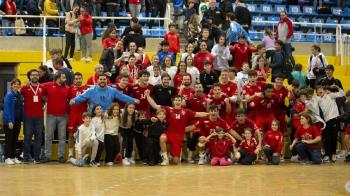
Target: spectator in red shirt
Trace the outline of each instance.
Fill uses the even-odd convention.
[[[236,159],[238,159],[238,162],[244,165],[252,165],[253,163],[257,158],[257,156],[260,150],[260,148],[258,145],[258,143],[254,137],[252,137],[252,129],[250,128],[245,128],[244,131],[244,139],[240,144],[238,148],[239,153],[236,154]]]
[[[29,84],[22,87],[21,89],[21,93],[24,99],[24,137],[23,162],[28,162],[32,161],[30,156],[31,148],[32,137],[34,134],[34,156],[33,158],[35,162],[40,162],[40,158],[42,137],[43,127],[44,123],[43,122],[44,118],[43,109],[43,100],[44,92],[41,84],[39,84],[39,71],[34,69],[29,71],[29,80],[30,80]]]
[[[293,142],[290,146],[291,151],[292,149],[296,150],[296,151],[299,156],[301,160],[301,163],[304,164],[310,161],[315,164],[320,164],[322,163],[321,152],[319,142],[321,141],[321,137],[320,132],[315,126],[311,125],[311,117],[307,114],[302,114],[300,118],[301,127],[299,127],[295,133]]]
[[[203,41],[201,42],[200,43],[200,51],[197,53],[195,55],[193,64],[199,71],[200,72],[204,71],[204,62],[209,60],[212,66],[214,62],[214,59],[211,54],[207,49],[207,43]]]
[[[280,163],[280,159],[281,153],[283,146],[283,135],[280,129],[279,128],[279,122],[278,120],[274,120],[271,125],[271,130],[267,131],[264,138],[263,143],[263,151],[267,158],[267,164],[270,164],[277,165]]]
[[[58,145],[58,161],[61,163],[65,163],[65,158],[64,158],[66,138],[67,117],[69,105],[70,89],[65,83],[66,81],[66,77],[64,73],[59,71],[54,75],[54,80],[55,81],[43,84],[43,88],[47,98],[47,123],[45,134],[45,157],[41,162],[49,162],[51,159],[51,147],[54,136],[55,130],[57,127],[59,144]]]
[[[227,166],[232,164],[232,162],[229,158],[228,154],[232,148],[232,146],[235,142],[235,140],[228,132],[224,132],[224,129],[220,127],[221,128],[217,127],[215,132],[213,132],[206,138],[207,144],[208,144],[211,156],[211,165],[213,166],[218,165],[223,166]],[[218,137],[214,138],[212,138],[216,136]]]
[[[81,45],[82,57],[81,61],[85,61],[89,62],[92,61],[92,47],[93,29],[93,25],[92,27],[93,22],[92,18],[89,12],[86,8],[82,7],[81,6],[80,11],[81,14],[79,18],[80,22],[81,40]],[[87,53],[88,51],[88,55]]]
[[[242,68],[242,64],[246,62],[249,62],[249,58],[252,53],[257,51],[256,48],[254,48],[250,46],[246,43],[246,37],[244,36],[240,36],[242,37],[239,37],[238,43],[233,46],[230,47],[230,51],[232,55],[234,60],[234,64],[233,65],[237,70],[241,70]]]
[[[101,76],[104,72],[104,66],[100,64],[96,64],[94,69],[95,73],[94,75],[89,78],[88,79],[86,85],[86,86],[90,87],[91,86],[97,85],[98,83],[98,79],[100,74]],[[111,83],[109,79],[107,79],[107,85],[111,85]]]
[[[167,40],[169,43],[169,52],[172,52],[174,55],[176,60],[176,56],[180,51],[180,36],[177,32],[177,25],[174,23],[170,23],[168,27],[169,28],[169,32],[165,35],[164,40]]]
[[[73,135],[77,130],[78,127],[83,124],[83,120],[82,119],[83,113],[87,111],[87,106],[88,108],[87,102],[82,102],[82,103],[70,106],[69,117],[68,126],[67,128],[69,136],[68,137],[68,156],[69,158],[73,158],[74,141],[74,137]],[[71,86],[70,91],[70,95],[69,100],[70,100],[84,93],[84,92],[87,88],[86,86],[82,84],[83,79],[83,75],[79,72],[75,72],[77,73],[74,73],[74,85]]]
[[[103,49],[112,48],[114,48],[116,44],[119,40],[120,39],[115,28],[111,28],[107,30],[110,32],[107,32],[108,36],[108,37],[102,40]]]

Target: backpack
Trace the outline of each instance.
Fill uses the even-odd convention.
[[[318,58],[319,58],[322,65],[322,67],[320,68],[313,68],[313,70],[312,70],[314,74],[316,77],[317,78],[321,78],[325,76],[326,75],[325,72],[325,67],[324,62],[321,54],[320,56],[319,54]],[[309,59],[310,63],[312,60],[312,54]],[[309,73],[311,70],[311,65],[308,71]]]

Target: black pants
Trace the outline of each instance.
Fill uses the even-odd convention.
[[[30,29],[33,27],[38,27],[40,23],[40,19],[38,18],[30,18],[30,19],[28,18],[27,20],[29,29],[27,29],[27,34],[31,36],[34,36],[35,34],[35,30],[37,29]]]
[[[47,20],[46,23],[48,27],[49,28],[47,32],[49,36],[52,36],[54,32],[58,31],[57,30],[52,28],[58,28],[58,22],[55,20]]]
[[[140,159],[143,160],[143,145],[144,137],[142,133],[138,133],[133,130],[133,128],[127,128],[129,129],[121,128],[120,128],[122,133],[123,141],[123,142],[125,145],[125,153],[124,157],[129,158],[131,158],[132,153],[133,149],[133,142],[135,138],[136,145],[139,155]]]
[[[339,122],[335,119],[332,119],[326,122],[326,127],[323,131],[322,134],[322,138],[323,144],[325,151],[325,155],[330,157],[330,159],[332,155],[336,154],[337,140],[337,136],[339,129],[340,131],[340,126]]]
[[[145,161],[150,165],[155,165],[159,163],[161,159],[160,154],[160,150],[159,137],[148,137],[146,138],[145,139],[145,146],[144,157],[144,161]]]
[[[160,18],[164,18],[166,10],[166,3],[161,3],[163,4],[154,4],[149,6],[151,6],[152,14],[151,12],[151,17],[157,17],[159,13],[159,16]],[[150,20],[149,24],[149,28],[152,28],[152,26],[155,26],[155,20]],[[163,26],[164,24],[164,20],[160,20],[160,26]],[[164,2],[166,2],[165,0]]]
[[[264,146],[263,150],[265,155],[266,155],[267,158],[269,163],[273,163],[271,164],[278,165],[280,162],[280,156],[274,156],[273,153],[275,153],[272,148],[268,146]]]
[[[187,139],[187,148],[191,151],[195,151],[200,135],[200,133],[198,132],[194,132],[196,133],[193,133],[192,137]]]
[[[16,146],[18,139],[19,134],[21,126],[21,121],[16,121],[14,124],[13,129],[9,129],[8,126],[9,125],[4,125],[5,137],[5,158],[10,158],[12,159],[16,157]]]
[[[274,56],[275,52],[275,50],[266,50],[266,59],[268,60]],[[271,60],[272,62],[272,59]]]
[[[104,149],[104,142],[102,142],[98,140],[99,144],[98,143],[98,148],[95,160],[96,163],[99,163],[100,161],[100,159]]]
[[[113,162],[115,157],[119,152],[119,140],[118,135],[112,135],[106,134],[105,136],[104,134],[105,151],[105,162]]]
[[[75,33],[65,32],[66,38],[66,43],[65,47],[64,58],[67,58],[68,54],[69,51],[70,58],[73,58],[74,57],[75,43]]]
[[[107,16],[110,16],[119,17],[120,7],[120,3],[116,3],[118,4],[107,4],[106,10],[107,14]],[[117,23],[118,20],[115,20],[114,22],[116,26],[118,26]],[[112,21],[111,20],[107,20],[108,23]],[[111,14],[115,13],[114,14],[114,15]]]
[[[241,155],[241,156],[238,162],[244,165],[250,165],[256,160],[257,156],[255,154],[253,155],[247,153],[246,151],[242,149],[242,150],[239,151]]]

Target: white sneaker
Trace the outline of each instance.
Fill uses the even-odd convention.
[[[16,164],[21,164],[22,162],[16,158],[12,159],[12,161]]]
[[[169,160],[166,158],[164,159],[163,160],[160,164],[161,166],[165,166],[169,165]]]
[[[91,59],[93,58],[90,57],[86,58],[87,63],[88,62],[91,62],[93,60]]]
[[[5,160],[5,164],[10,165],[14,165],[15,163],[12,159],[8,158]]]
[[[86,59],[87,58],[83,57],[79,60],[82,61],[86,61]]]
[[[325,156],[323,159],[324,164],[325,163],[328,163],[330,161],[329,156]]]
[[[336,156],[337,159],[341,159],[345,158],[346,154],[346,151],[344,150],[340,150],[338,154]]]
[[[74,61],[74,58],[69,58],[68,61]]]
[[[112,162],[107,162],[106,165],[109,166],[113,166],[115,164]]]
[[[201,153],[200,152],[199,157],[198,165],[202,165],[206,163],[206,157],[205,153]]]
[[[337,156],[334,154],[333,153],[331,160],[334,164],[335,163],[337,159]]]
[[[132,158],[128,158],[129,163],[134,164],[135,164],[135,160]]]
[[[130,163],[128,159],[129,158],[125,158],[122,160],[122,164],[126,166],[130,165]]]
[[[299,155],[295,155],[291,157],[290,161],[293,162],[299,162]]]

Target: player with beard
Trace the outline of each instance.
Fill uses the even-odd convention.
[[[176,95],[173,100],[173,107],[163,106],[157,105],[151,97],[148,89],[145,94],[150,105],[156,110],[163,109],[167,112],[167,118],[168,127],[166,131],[161,135],[160,139],[161,153],[163,160],[161,165],[169,165],[169,160],[167,154],[167,148],[166,144],[168,143],[172,146],[170,152],[173,157],[173,161],[176,165],[180,162],[181,148],[184,136],[186,126],[191,118],[196,117],[204,117],[208,116],[208,113],[202,112],[195,112],[188,109],[182,108],[182,100],[183,102],[182,96]]]
[[[183,76],[182,84],[179,88],[178,91],[178,95],[184,96],[182,97],[186,100],[190,97],[195,93],[194,89],[191,86],[191,76],[188,74],[187,74]]]
[[[104,75],[100,75],[98,79],[98,85],[96,85],[90,88],[82,94],[70,100],[70,105],[77,104],[87,101],[89,102],[89,112],[92,112],[92,110],[96,104],[102,105],[101,106],[103,111],[107,111],[108,106],[116,100],[117,100],[121,101],[125,103],[139,103],[139,100],[133,98],[124,94],[112,87],[108,86],[107,85],[107,77]]]
[[[27,163],[31,162],[30,157],[32,137],[34,134],[34,163],[39,163],[40,161],[41,144],[42,140],[43,124],[44,117],[43,108],[43,100],[44,92],[41,84],[39,84],[39,71],[34,69],[28,72],[29,78],[30,79],[29,84],[22,87],[20,91],[24,99],[24,150],[23,148],[24,153],[24,157],[23,162]]]
[[[152,96],[155,101],[158,105],[167,106],[172,106],[172,97],[176,95],[176,89],[172,86],[170,86],[170,81],[171,79],[168,73],[163,73],[161,77],[161,81],[162,83],[158,85],[155,85],[154,88]]]
[[[219,84],[214,84],[212,88],[212,95],[208,95],[207,102],[207,109],[209,109],[208,107],[213,104],[216,105],[219,111],[219,113],[220,117],[224,119],[229,117],[228,116],[230,115],[231,111],[231,106],[229,98],[227,98],[226,94],[222,93],[221,89]]]
[[[68,137],[68,157],[73,159],[74,141],[75,139],[73,135],[77,130],[78,127],[83,124],[83,122],[82,117],[83,113],[87,111],[87,102],[82,102],[82,103],[70,106],[69,119],[68,124],[68,128],[67,128],[69,136]],[[87,89],[85,85],[82,84],[83,78],[82,74],[80,72],[76,72],[74,75],[74,85],[71,86],[70,91],[70,98],[68,99],[72,99],[81,94]]]

